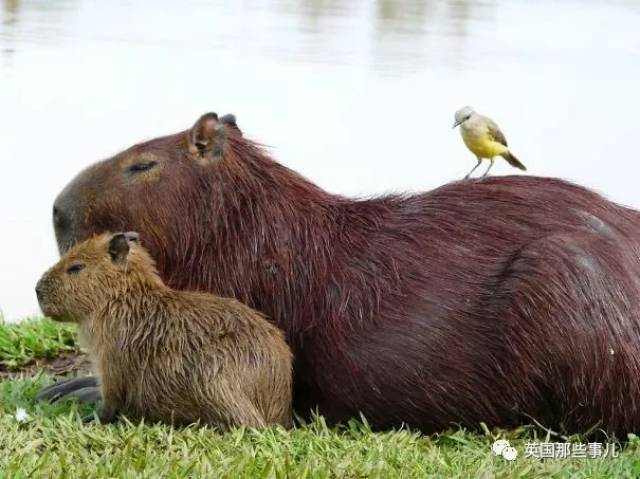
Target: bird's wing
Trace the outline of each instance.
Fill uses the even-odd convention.
[[[485,117],[489,135],[493,138],[493,140],[505,146],[508,146],[507,141],[504,135],[498,126],[494,121],[487,117]]]

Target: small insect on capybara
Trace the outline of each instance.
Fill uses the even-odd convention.
[[[36,290],[42,311],[53,320],[79,322],[82,340],[88,347],[99,382],[103,400],[98,416],[102,422],[112,422],[120,415],[135,419],[143,418],[177,424],[188,424],[198,421],[224,429],[240,426],[259,427],[274,424],[291,427],[292,356],[280,330],[255,311],[236,300],[203,293],[175,291],[166,286],[158,275],[154,261],[139,241],[137,232],[97,235],[71,249],[39,281]]]

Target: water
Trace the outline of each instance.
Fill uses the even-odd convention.
[[[52,202],[58,191],[83,167],[140,140],[188,128],[204,111],[235,112],[246,135],[271,146],[274,156],[331,191],[353,195],[410,190],[426,190],[464,175],[475,163],[451,127],[454,110],[468,103],[498,120],[515,153],[534,174],[564,177],[596,189],[619,202],[640,208],[638,138],[640,107],[640,1],[521,1],[261,0],[204,2],[51,0],[33,1],[3,0],[0,8],[0,307],[8,320],[38,313],[33,287],[39,275],[57,259],[50,217]],[[495,174],[511,173],[508,165],[500,163],[493,170]]]

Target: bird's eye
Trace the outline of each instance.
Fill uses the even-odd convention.
[[[85,264],[77,263],[72,265],[66,270],[67,274],[76,274],[83,270],[85,268]]]
[[[147,162],[135,163],[127,168],[127,172],[131,174],[136,174],[144,172],[149,170],[155,167],[158,163],[158,161],[151,161]]]

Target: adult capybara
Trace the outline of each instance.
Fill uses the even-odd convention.
[[[136,232],[98,235],[73,247],[41,278],[36,289],[41,308],[46,315],[57,320],[78,322],[83,340],[89,349],[103,399],[99,414],[100,421],[113,422],[119,414],[136,419],[142,418],[180,424],[188,424],[198,421],[225,429],[239,426],[262,427],[270,424],[291,425],[292,357],[281,332],[258,313],[236,300],[203,293],[175,291],[167,287],[159,277],[152,259],[140,243]]]
[[[283,329],[295,356],[294,405],[302,414],[315,406],[331,421],[345,420],[362,412],[376,429],[407,424],[428,432],[453,424],[506,426],[535,421],[577,432],[597,427],[616,433],[640,429],[640,213],[612,203],[591,191],[557,179],[515,176],[452,183],[423,194],[392,195],[359,200],[332,195],[268,157],[264,150],[216,119],[216,114],[206,114],[190,130],[139,144],[82,172],[61,192],[54,205],[55,232],[61,252],[90,235],[107,230],[135,229],[142,233],[164,279],[172,288],[205,290],[236,298],[261,311]]]

